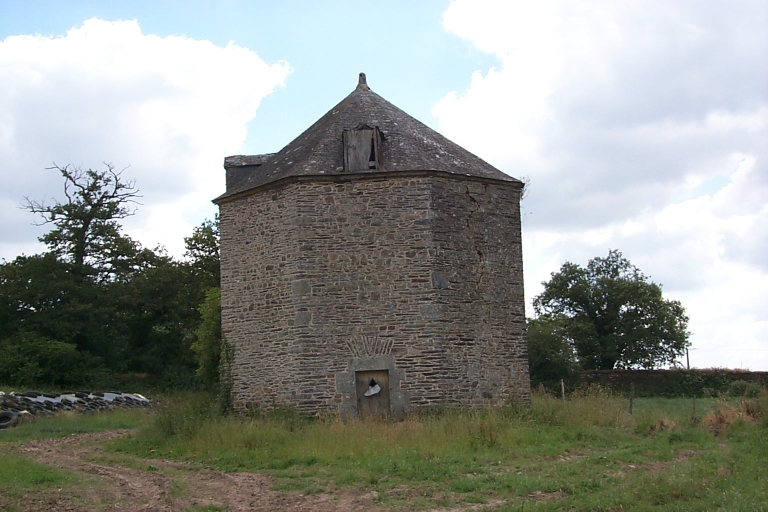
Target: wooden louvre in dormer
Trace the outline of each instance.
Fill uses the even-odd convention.
[[[377,170],[380,166],[379,147],[380,135],[377,127],[362,126],[356,130],[343,130],[344,168],[344,172],[356,172],[372,170]]]

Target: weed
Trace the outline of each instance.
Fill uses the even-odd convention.
[[[473,449],[494,447],[498,443],[501,426],[496,416],[484,415],[472,421],[467,421],[467,431],[471,439],[470,444]]]
[[[658,432],[662,432],[670,430],[674,430],[677,426],[677,422],[665,418],[661,419],[654,424],[649,427],[649,435],[653,435]]]
[[[760,384],[753,382],[741,380],[735,380],[730,383],[728,387],[728,395],[732,397],[738,397],[755,398],[759,397],[764,388]]]
[[[765,395],[757,399],[748,399],[742,398],[736,406],[731,405],[726,402],[722,401],[719,407],[703,417],[702,421],[712,432],[717,437],[721,437],[725,435],[732,424],[739,422],[750,423],[754,423],[758,421],[763,417],[766,403],[767,401]]]
[[[160,403],[156,405],[157,412],[153,417],[152,426],[154,434],[162,438],[178,437],[185,438],[193,437],[200,425],[213,420],[219,416],[219,410],[216,404],[209,395],[202,393],[183,393],[179,392],[168,396]]]

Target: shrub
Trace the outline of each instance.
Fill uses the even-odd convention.
[[[759,384],[743,380],[735,380],[730,383],[728,387],[728,394],[732,397],[738,397],[757,398],[760,394],[763,388]]]
[[[749,385],[752,390],[768,386],[768,372],[751,372],[718,368],[686,370],[677,368],[665,370],[612,370],[586,371],[581,374],[584,383],[592,383],[610,387],[625,393],[629,392],[634,382],[637,397],[650,397],[654,396],[675,397],[712,397],[724,393],[728,393],[730,384],[737,380],[754,383],[759,388]]]
[[[101,359],[89,353],[77,350],[75,345],[47,338],[38,334],[20,332],[0,341],[0,381],[15,386],[47,386],[60,387],[92,386],[104,381],[105,371]]]
[[[150,437],[156,440],[167,441],[173,438],[190,439],[200,430],[205,423],[217,420],[220,416],[208,393],[184,392],[177,392],[164,397],[161,403],[156,405],[152,421],[146,429]]]
[[[741,422],[750,424],[762,421],[762,426],[768,426],[768,422],[766,420],[768,408],[768,393],[763,392],[753,398],[742,398],[737,405],[731,405],[723,401],[720,406],[708,414],[703,418],[703,422],[712,432],[716,436],[722,436],[726,434],[732,423]]]
[[[561,319],[557,317],[541,317],[527,320],[527,337],[529,349],[529,367],[532,387],[537,388],[540,384],[552,391],[559,391],[561,379],[569,390],[577,387],[580,381],[579,368],[573,348],[570,344]]]
[[[196,373],[208,389],[215,389],[219,381],[219,369],[221,354],[222,337],[221,324],[220,288],[212,288],[207,291],[204,302],[199,307],[202,322],[194,332],[194,341],[191,346],[196,358],[198,365]]]

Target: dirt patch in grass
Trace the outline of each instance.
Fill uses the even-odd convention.
[[[561,490],[553,492],[536,491],[526,496],[528,499],[533,501],[540,502],[545,502],[558,501],[567,498],[568,494]]]
[[[612,477],[623,479],[631,472],[637,471],[658,472],[663,472],[668,470],[672,464],[683,462],[689,458],[696,456],[697,452],[693,450],[678,450],[676,453],[676,458],[669,461],[649,461],[642,464],[627,464],[624,468],[616,470],[606,470],[605,475]]]
[[[70,512],[106,510],[125,511],[272,511],[276,510],[337,511],[378,510],[371,495],[357,495],[348,491],[328,492],[306,495],[300,493],[273,490],[274,481],[270,476],[252,473],[226,473],[198,468],[189,464],[165,460],[132,458],[124,461],[113,461],[101,456],[104,442],[127,434],[126,429],[92,434],[75,435],[65,438],[36,440],[17,445],[13,450],[20,455],[80,476],[82,483],[74,486],[16,493],[16,497],[0,499],[0,508],[48,512],[52,510]]]

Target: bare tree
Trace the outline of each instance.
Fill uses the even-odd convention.
[[[58,170],[64,179],[65,202],[54,201],[52,205],[25,198],[24,208],[40,216],[43,220],[37,225],[54,224],[55,228],[39,239],[58,257],[73,264],[76,269],[85,272],[88,266],[99,274],[119,266],[119,262],[129,256],[136,255],[138,244],[120,232],[121,227],[118,221],[134,214],[139,196],[134,180],[123,180],[121,171],[115,171],[111,164],[105,162],[106,170],[86,170],[70,165],[61,167],[55,164],[48,170]]]

